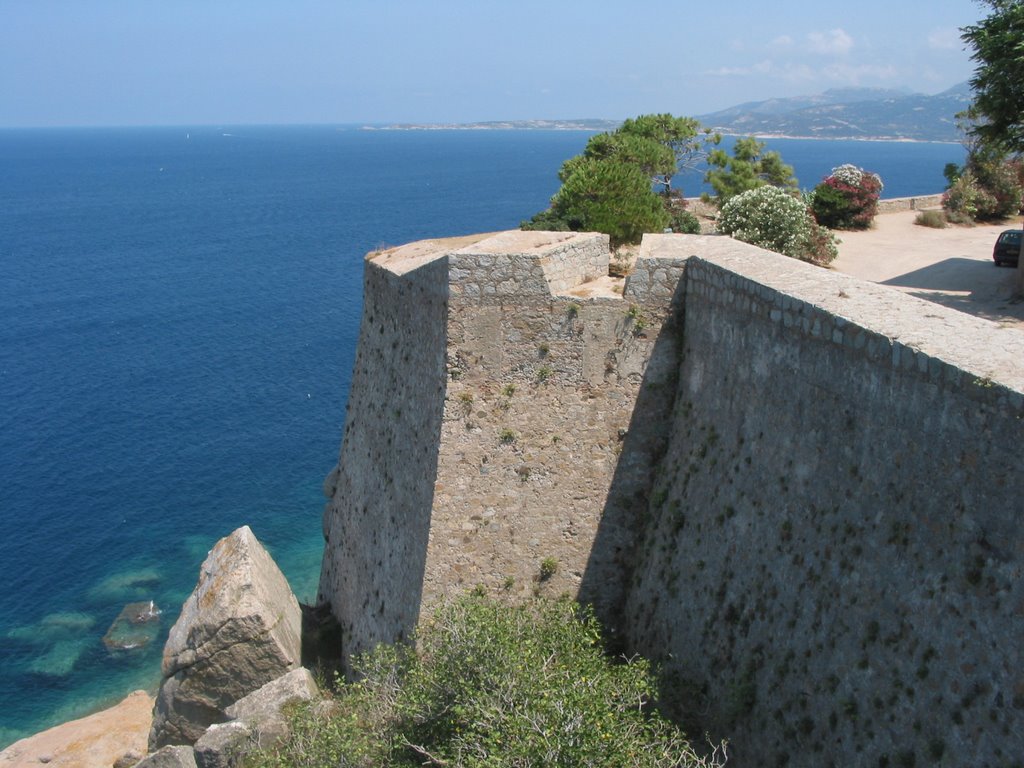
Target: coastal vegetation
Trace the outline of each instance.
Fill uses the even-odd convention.
[[[1021,41],[1024,34],[1024,4],[1019,0],[980,0],[991,9],[991,13],[977,24],[964,27],[962,39],[973,48],[972,58],[978,65],[970,84],[973,91],[972,111],[977,118],[971,132],[985,144],[1005,152],[1024,153],[1024,122],[1020,106],[1024,101],[1024,59],[1021,55]]]
[[[810,196],[812,212],[818,224],[831,229],[857,230],[869,228],[877,212],[877,205],[883,186],[881,178],[876,174],[849,164],[844,164],[832,170],[831,174],[815,187]]]
[[[837,252],[834,236],[816,222],[807,205],[802,199],[776,186],[764,185],[732,197],[722,207],[718,222],[718,230],[739,240],[798,259],[825,266],[836,258]]]
[[[945,173],[949,186],[943,196],[943,207],[949,220],[955,223],[970,223],[974,221],[997,221],[1019,213],[1024,199],[1024,165],[1019,158],[1010,156],[997,147],[979,141],[968,146],[968,156],[964,166],[947,165]]]
[[[705,175],[705,180],[715,191],[718,205],[721,206],[733,197],[746,191],[767,185],[794,191],[798,188],[798,181],[793,174],[793,168],[783,162],[779,152],[765,150],[766,144],[751,137],[736,140],[730,155],[722,149],[713,149],[708,158],[709,168]]]
[[[681,170],[694,169],[708,156],[708,148],[720,142],[720,136],[703,127],[693,118],[651,113],[627,120],[617,130],[592,136],[582,153],[565,161],[559,172],[561,187],[552,199],[550,207],[521,224],[523,229],[566,231],[596,231],[608,234],[614,246],[638,242],[645,232],[673,231],[694,232],[700,230],[696,220],[686,209],[682,194],[672,186],[673,177]]]
[[[290,715],[291,738],[281,745],[252,754],[246,763],[252,768],[311,766],[595,766],[680,767],[720,765],[725,756],[724,744],[701,757],[680,729],[662,716],[655,707],[656,681],[648,662],[639,657],[612,659],[605,653],[600,628],[590,612],[570,600],[537,600],[511,607],[476,592],[442,606],[420,627],[415,650],[407,645],[383,646],[353,660],[359,681],[338,684],[331,700],[298,704]]]

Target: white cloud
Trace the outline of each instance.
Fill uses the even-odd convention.
[[[725,77],[744,76],[770,74],[775,67],[774,63],[770,60],[764,60],[751,66],[731,67],[722,67],[712,70],[706,71],[706,74],[714,76]]]
[[[837,55],[845,55],[854,47],[854,40],[843,30],[838,28],[824,32],[812,32],[807,35],[810,51],[815,53]]]
[[[792,46],[794,40],[788,35],[783,34],[770,41],[769,45],[774,48],[788,48]]]
[[[939,28],[931,30],[927,38],[928,47],[933,50],[956,50],[961,47],[962,43],[959,29],[954,27],[948,28]]]

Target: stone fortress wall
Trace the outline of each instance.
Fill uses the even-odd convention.
[[[1020,581],[1024,542],[1015,520],[1024,509],[1016,460],[1024,430],[1024,336],[1012,330],[718,236],[647,235],[632,273],[624,282],[607,278],[607,239],[593,234],[514,232],[414,244],[371,255],[366,264],[364,316],[339,467],[327,480],[326,546],[320,593],[341,623],[346,653],[408,636],[424,606],[477,585],[495,594],[570,594],[592,603],[623,646],[664,664],[667,698],[681,716],[731,738],[734,765],[1013,765],[1024,753],[1024,589]]]

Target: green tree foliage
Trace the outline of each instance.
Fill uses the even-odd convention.
[[[672,196],[672,177],[680,171],[693,170],[709,155],[709,147],[717,145],[721,139],[720,135],[702,127],[698,121],[689,117],[676,117],[667,113],[642,115],[634,119],[627,119],[617,131],[621,135],[642,137],[667,148],[672,154],[674,161],[667,169],[652,174],[654,184],[662,186],[661,192],[667,196]]]
[[[505,766],[692,766],[716,764],[713,757],[702,761],[679,730],[653,710],[654,681],[647,663],[638,658],[613,662],[603,653],[599,626],[589,613],[570,601],[539,601],[514,608],[474,594],[443,607],[420,631],[417,651],[402,647],[381,647],[357,660],[361,682],[342,685],[332,705],[301,704],[291,721],[292,740],[278,748],[257,754],[249,764],[263,768],[290,766],[332,766],[371,767],[438,765],[478,768]]]
[[[731,198],[722,206],[718,224],[720,231],[742,241],[795,258],[821,265],[829,264],[837,255],[835,240],[831,233],[817,224],[804,202],[790,193],[772,185],[765,185],[741,193]]]
[[[523,229],[586,230],[608,233],[614,245],[639,241],[644,232],[658,232],[669,226],[676,231],[692,230],[696,220],[684,211],[685,202],[671,184],[679,169],[693,168],[707,153],[705,148],[718,142],[719,136],[701,128],[697,120],[665,114],[640,116],[626,121],[616,131],[592,136],[582,154],[565,161],[558,173],[563,186],[553,198],[551,207],[521,225]]]
[[[708,158],[709,169],[705,175],[705,180],[714,189],[720,206],[732,197],[748,190],[767,185],[788,189],[796,189],[798,183],[791,166],[784,164],[779,152],[765,151],[765,144],[751,137],[738,139],[735,143],[731,157],[724,149],[717,149],[711,152]]]
[[[977,64],[971,83],[975,97],[972,109],[978,119],[972,130],[984,143],[1012,152],[1024,152],[1024,53],[1024,3],[1020,0],[980,0],[992,10],[987,17],[975,25],[962,29],[962,39],[973,48],[972,58]]]
[[[834,229],[864,229],[870,226],[877,212],[877,205],[883,185],[878,175],[849,164],[845,164],[833,169],[831,174],[815,187],[811,195],[811,209],[818,224]]]
[[[638,242],[644,233],[661,231],[669,222],[669,216],[661,199],[652,191],[649,176],[637,165],[614,158],[606,159],[587,159],[577,165],[552,200],[551,211],[555,218],[566,223],[571,230],[604,232],[609,235],[613,245]]]

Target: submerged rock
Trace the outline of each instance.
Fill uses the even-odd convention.
[[[201,567],[199,582],[183,606],[181,615],[171,630],[163,655],[163,680],[157,698],[148,748],[154,751],[166,745],[193,745],[210,725],[227,721],[226,708],[271,680],[299,667],[301,620],[299,605],[282,573],[247,525],[215,544]]]
[[[155,639],[159,630],[161,612],[154,602],[150,601],[128,603],[116,617],[103,638],[104,645],[111,651],[128,650],[144,647]]]

